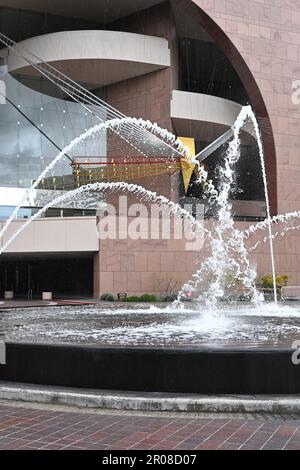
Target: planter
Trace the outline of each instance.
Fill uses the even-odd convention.
[[[51,301],[53,296],[52,293],[53,292],[43,292],[42,295],[42,300],[49,301]]]
[[[4,293],[4,297],[6,300],[10,300],[14,298],[14,291],[5,291]]]

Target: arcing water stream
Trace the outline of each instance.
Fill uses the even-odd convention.
[[[217,301],[223,297],[226,279],[226,275],[230,273],[234,279],[242,281],[243,285],[251,292],[253,301],[257,303],[261,298],[255,287],[256,271],[250,266],[247,250],[244,243],[244,235],[239,231],[235,229],[232,214],[232,207],[229,201],[229,197],[233,187],[236,164],[240,157],[240,133],[247,120],[251,120],[254,128],[258,146],[264,185],[265,196],[267,211],[267,219],[262,223],[269,228],[270,240],[270,249],[275,303],[277,303],[276,279],[272,232],[272,221],[271,217],[263,149],[258,123],[251,107],[246,105],[241,111],[233,127],[233,139],[230,143],[225,158],[225,165],[219,168],[220,182],[220,190],[215,202],[217,207],[217,221],[215,233],[211,240],[211,255],[194,275],[192,280],[184,285],[178,295],[177,304],[185,297],[187,292],[196,290],[203,282],[208,273],[211,277],[208,289],[202,293],[199,299],[203,300],[211,307],[215,307]],[[238,253],[239,263],[235,260]]]
[[[179,293],[177,303],[183,299],[188,289],[195,291],[198,286],[208,274],[212,277],[208,290],[198,298],[205,301],[211,306],[215,306],[218,300],[224,296],[224,279],[228,273],[238,280],[251,292],[254,303],[260,299],[255,286],[256,271],[249,264],[248,253],[244,244],[244,235],[240,231],[235,229],[232,214],[232,208],[229,199],[234,180],[234,171],[235,165],[240,157],[240,132],[248,119],[252,120],[258,145],[263,178],[267,211],[267,218],[264,224],[268,227],[269,232],[272,272],[274,283],[274,298],[277,303],[276,280],[273,247],[272,227],[265,166],[262,142],[257,121],[250,106],[246,106],[241,111],[233,127],[234,138],[230,143],[226,154],[224,167],[220,167],[220,189],[218,194],[211,181],[207,181],[207,173],[198,162],[193,162],[198,165],[199,177],[199,182],[204,183],[210,201],[214,199],[217,209],[217,222],[214,229],[214,234],[210,234],[211,256],[205,261],[189,283],[185,284]],[[20,208],[30,193],[37,187],[48,171],[78,144],[88,138],[95,137],[98,132],[109,129],[116,129],[123,124],[141,126],[170,143],[179,152],[192,162],[192,158],[188,151],[174,135],[154,124],[149,121],[133,118],[118,118],[96,125],[75,139],[59,153],[38,178],[8,220],[0,233],[0,238],[2,238],[8,227],[17,214]],[[150,200],[168,206],[172,213],[192,217],[178,205],[139,186],[128,184],[124,183],[96,183],[82,187],[61,196],[50,202],[26,222],[2,247],[1,254],[7,247],[34,219],[38,217],[48,208],[52,206],[86,191],[102,191],[127,190],[137,195],[146,197]]]
[[[33,221],[41,216],[46,210],[63,202],[69,199],[73,199],[78,196],[86,192],[94,191],[98,193],[104,192],[108,192],[112,193],[118,191],[125,191],[129,193],[134,194],[140,198],[144,198],[147,202],[151,202],[163,206],[168,210],[170,214],[183,217],[189,221],[195,226],[198,233],[202,234],[204,229],[209,235],[209,232],[203,228],[201,223],[194,219],[192,215],[178,204],[174,203],[165,197],[163,196],[157,196],[157,194],[142,187],[137,185],[124,182],[117,182],[105,183],[92,183],[68,192],[52,200],[43,207],[23,224],[7,241],[3,246],[0,253],[3,253],[8,247]]]
[[[67,154],[72,151],[74,147],[89,138],[93,138],[100,132],[110,129],[116,129],[125,123],[128,124],[134,124],[145,128],[171,143],[181,154],[187,157],[187,159],[192,160],[189,149],[182,144],[180,140],[177,140],[175,136],[166,130],[159,127],[156,123],[152,124],[150,121],[146,121],[142,119],[133,118],[118,118],[101,123],[94,126],[76,138],[61,151],[44,170],[33,184],[28,190],[17,207],[16,207],[0,232],[0,239],[2,239],[8,228],[17,215],[19,210],[30,195],[38,186],[52,168]],[[201,182],[206,183],[205,187],[210,197],[214,196],[215,198],[216,193],[215,189],[211,181],[207,181],[207,172],[196,162],[198,166]]]

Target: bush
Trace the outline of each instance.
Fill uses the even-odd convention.
[[[273,278],[271,274],[266,274],[261,278],[262,286],[265,288],[273,288]],[[286,275],[276,275],[276,287],[279,288],[280,288],[287,285],[288,281],[288,276]]]
[[[137,296],[128,296],[130,297],[126,297],[124,300],[124,302],[137,302],[139,301],[139,297]]]
[[[164,302],[168,302],[169,303],[173,302],[177,299],[177,295],[175,294],[170,294],[166,296],[163,299]]]
[[[280,287],[287,286],[288,282],[288,278],[289,279],[287,275],[280,275],[278,281],[276,277],[276,281],[277,286],[280,282]]]
[[[145,294],[141,296],[130,296],[123,300],[126,302],[157,302],[158,300],[156,296],[155,295]]]
[[[261,278],[262,286],[265,288],[273,288],[273,279],[271,274],[266,274]]]
[[[113,302],[115,299],[113,295],[111,294],[103,294],[102,296],[101,294],[100,300],[102,301],[106,301]]]
[[[141,296],[140,299],[141,302],[157,302],[158,300],[156,296],[154,295],[145,294]]]

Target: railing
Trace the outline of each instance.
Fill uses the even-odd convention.
[[[56,218],[79,217],[92,217],[96,216],[97,209],[87,209],[65,208],[48,208],[39,218]],[[37,213],[42,207],[21,207],[19,213],[17,220],[28,219]],[[5,214],[5,216],[0,214],[0,220],[7,220],[9,217],[9,213]]]

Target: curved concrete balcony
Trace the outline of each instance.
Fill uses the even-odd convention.
[[[131,15],[141,10],[149,8],[162,2],[164,0],[111,0],[110,2],[106,0],[89,0],[85,1],[79,0],[71,0],[67,1],[55,0],[0,0],[0,6],[31,11],[51,14],[61,16],[68,18],[78,18],[101,22],[105,19],[106,24],[123,17]]]
[[[40,57],[43,61],[53,65],[75,81],[99,87],[107,85],[153,72],[170,66],[170,51],[168,47],[168,41],[162,38],[137,34],[112,31],[90,30],[88,31],[69,31],[43,35],[20,42],[19,46]],[[8,71],[23,76],[34,76],[39,75],[37,71],[16,54],[10,53],[8,57]]]
[[[228,130],[234,123],[242,108],[240,104],[218,97],[207,95],[176,90],[172,91],[171,111],[171,115],[176,131],[177,135],[184,136],[199,136],[200,139],[208,142],[213,141]]]

